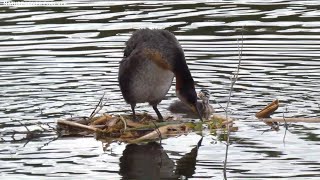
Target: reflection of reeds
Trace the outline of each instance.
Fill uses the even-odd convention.
[[[237,40],[238,54],[238,58],[239,60],[236,72],[232,74],[231,82],[228,99],[227,104],[225,110],[224,108],[226,115],[226,119],[228,119],[228,109],[230,104],[231,96],[233,89],[233,88],[235,84],[238,79],[241,63],[242,58],[243,46],[243,33],[244,27],[242,27],[241,32],[242,30],[241,43],[241,48],[240,46],[238,38]],[[228,153],[230,137],[230,124],[228,124],[226,125],[227,129],[227,137],[226,148],[224,164],[223,172],[224,176],[224,179],[227,180],[226,168],[227,166]]]

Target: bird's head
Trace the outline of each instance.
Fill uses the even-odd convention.
[[[182,88],[176,91],[177,96],[180,100],[186,104],[196,113],[197,113],[201,121],[203,121],[199,109],[197,105],[197,95],[195,90],[194,87],[190,87],[188,88]]]
[[[200,100],[202,100],[203,103],[208,103],[210,98],[210,92],[206,89],[201,89],[199,93],[197,95]]]

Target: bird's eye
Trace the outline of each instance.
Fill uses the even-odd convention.
[[[200,94],[204,97],[209,98],[210,96],[210,92],[206,89],[201,89],[199,94]]]

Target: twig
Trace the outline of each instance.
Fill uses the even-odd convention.
[[[16,133],[17,132],[13,130],[13,132],[11,136],[12,140],[15,141],[16,141],[15,137],[14,137]]]
[[[164,136],[169,136],[168,131],[170,131],[170,129],[181,129],[181,127],[185,127],[185,125],[183,124],[176,124],[172,125],[167,125],[157,128],[157,130],[155,130],[145,135],[133,140],[130,140],[127,142],[132,143],[136,143],[148,140],[153,140],[157,138],[157,135],[159,138],[159,131],[160,133],[160,134],[164,134]],[[178,132],[180,133],[176,133],[179,134],[183,132]]]
[[[320,118],[285,118],[285,121],[282,116],[280,119],[280,117],[278,117],[273,118],[262,118],[258,120],[261,120],[266,123],[277,122],[284,122],[282,123],[287,122],[287,123],[290,122],[296,122],[313,123],[320,123]]]
[[[214,100],[220,107],[221,108],[225,111],[227,110],[218,102],[218,101],[214,99]]]
[[[32,133],[26,125],[22,123],[18,120],[15,121],[17,121],[23,126],[24,126],[28,133]]]
[[[62,136],[58,134],[57,133],[57,137],[55,137],[44,144],[40,147],[37,149],[40,150],[44,147],[49,145],[51,143],[57,140]]]
[[[287,113],[287,105],[285,108],[285,112],[284,110],[283,113],[283,119],[285,123],[284,127],[285,125],[285,132],[283,138],[283,143],[285,147],[285,141],[286,133],[288,129],[287,123],[285,117],[284,113],[285,113],[286,110]]]
[[[228,109],[230,104],[231,96],[233,89],[233,88],[235,84],[238,79],[241,63],[242,58],[243,46],[243,30],[242,32],[242,36],[241,49],[240,47],[238,38],[237,40],[238,48],[238,52],[239,62],[237,67],[237,71],[236,72],[231,79],[231,85],[230,87],[228,101],[225,110],[226,115],[226,119],[228,119]],[[230,124],[228,124],[226,125],[227,129],[227,139],[226,148],[224,164],[223,174],[224,176],[224,180],[227,180],[227,176],[226,171],[227,165],[228,153],[230,138]]]
[[[26,138],[27,141],[26,141],[22,147],[23,149],[31,140],[31,138]]]
[[[80,128],[96,132],[98,130],[97,128],[85,125],[74,122],[69,121],[65,120],[58,120],[57,123],[60,124],[68,125],[73,127]]]
[[[59,131],[52,127],[48,124],[39,122],[34,125],[36,125],[41,129],[31,130],[30,130],[28,126],[20,121],[21,120],[13,120],[11,121],[17,122],[23,127],[27,130],[22,132],[12,130],[12,132],[6,133],[2,133],[1,131],[0,140],[2,140],[4,142],[24,142],[24,144],[19,148],[23,148],[26,147],[29,142],[35,139],[40,138],[41,138],[44,133],[49,132],[54,132],[59,136],[56,138],[60,137],[59,135]],[[17,134],[24,134],[25,136],[25,137],[18,139],[15,138],[16,133]],[[4,135],[11,135],[11,140],[6,140],[1,136]],[[49,145],[48,144],[53,141],[51,141],[49,142],[44,144],[43,146]],[[42,126],[47,124],[48,128]],[[42,148],[41,146],[39,150]]]
[[[56,132],[58,132],[58,129],[57,131],[56,127],[51,126],[49,123],[45,123],[50,129]]]
[[[160,131],[157,125],[152,121],[151,121],[154,125],[156,129],[155,129],[158,134],[160,141],[160,146],[162,143],[162,136]]]
[[[120,115],[120,120],[123,122],[124,126],[124,130],[122,131],[126,131],[127,127],[127,124],[125,119]]]
[[[89,117],[89,121],[90,120],[103,108],[106,103],[107,102],[103,103],[103,99],[105,95],[105,92],[102,97],[100,99],[98,103],[93,111]]]

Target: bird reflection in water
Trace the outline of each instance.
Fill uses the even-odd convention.
[[[182,177],[187,178],[192,177],[195,171],[196,159],[198,152],[199,147],[201,146],[202,138],[201,139],[196,146],[188,153],[183,156],[183,157],[176,161],[176,167],[173,160],[169,158],[168,154],[164,151],[162,146],[156,142],[151,142],[147,144],[142,145],[132,144],[127,145],[126,149],[123,151],[123,155],[120,159],[120,175],[122,175],[123,179],[155,180],[158,179],[181,179]]]

